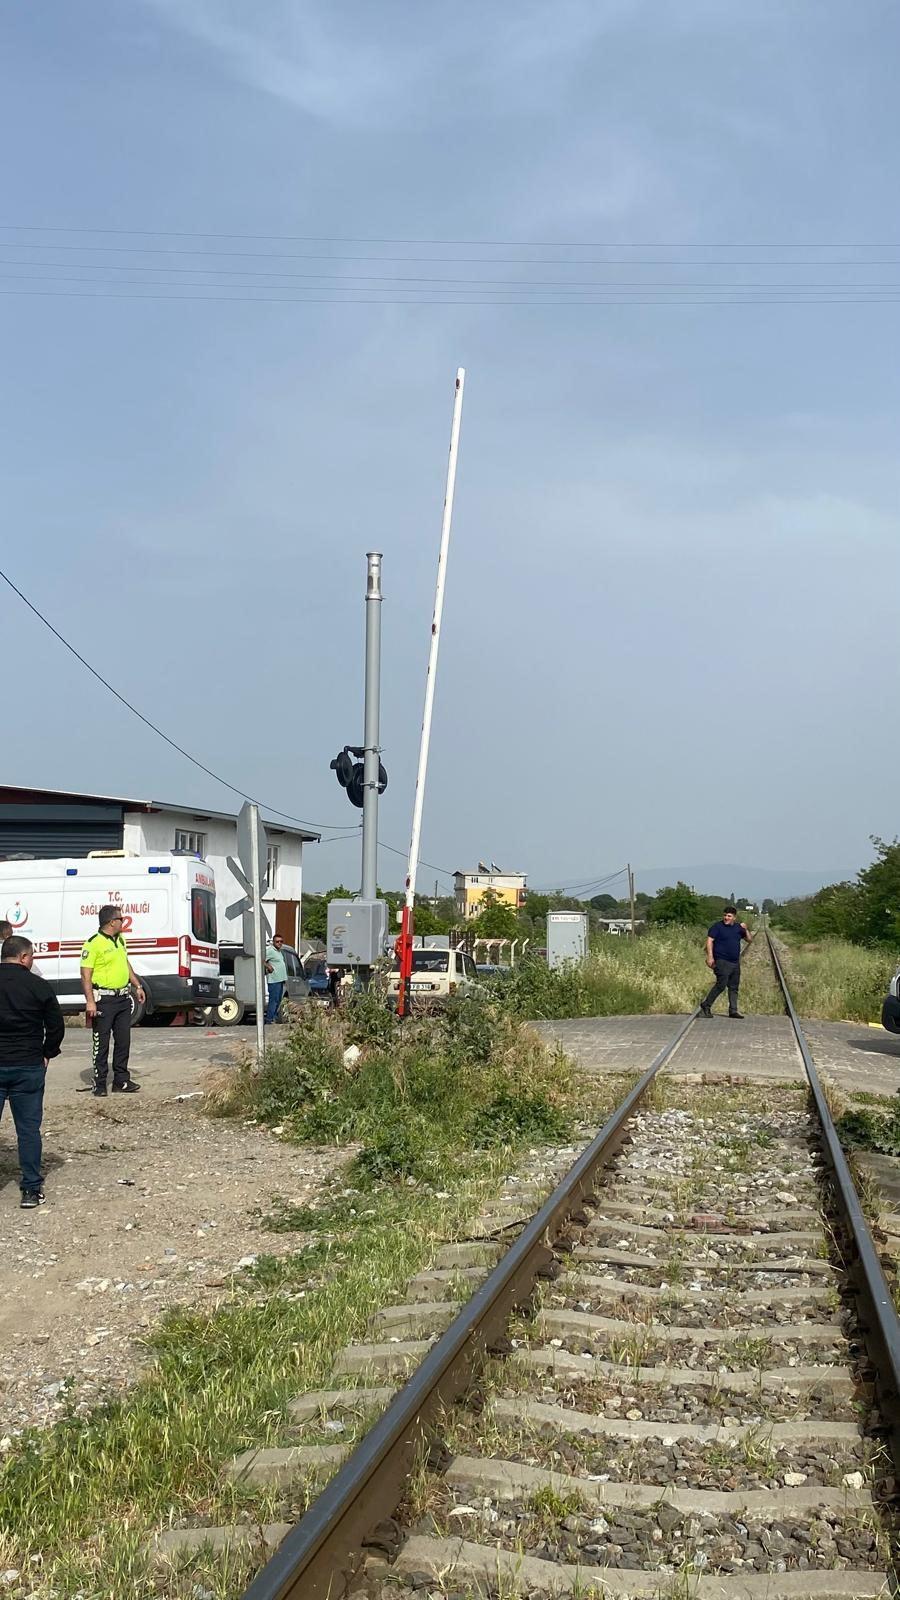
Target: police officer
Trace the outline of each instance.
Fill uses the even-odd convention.
[[[134,1093],[140,1088],[130,1077],[128,1066],[130,1049],[131,1005],[129,990],[133,987],[140,1005],[145,1002],[145,993],[131,965],[122,931],[123,915],[119,906],[109,904],[101,908],[99,914],[99,931],[83,947],[81,959],[81,980],[86,1002],[86,1013],[92,1027],[93,1094],[98,1097],[106,1097],[110,1036],[113,1038],[113,1092]]]

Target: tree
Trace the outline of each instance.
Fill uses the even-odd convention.
[[[607,893],[603,893],[593,896],[587,903],[602,916],[613,917],[619,914],[619,901],[613,896]]]
[[[474,936],[480,938],[516,938],[521,932],[515,908],[509,904],[501,902],[496,892],[490,889],[485,892],[481,902],[482,909],[469,925]]]
[[[548,895],[528,892],[525,907],[526,914],[534,921],[545,919],[550,909],[550,899]]]
[[[874,836],[872,840],[876,853],[876,860],[858,874],[858,883],[861,899],[858,938],[863,942],[877,945],[884,944],[896,947],[900,941],[900,842],[896,839],[889,844]]]
[[[414,915],[415,934],[440,934],[448,932],[448,925],[435,911],[429,900],[423,897],[420,901],[417,897]]]
[[[665,887],[659,891],[649,907],[649,917],[651,921],[663,924],[697,925],[702,919],[698,897],[688,885],[679,880],[675,887]]]
[[[330,901],[337,898],[353,899],[353,892],[341,884],[320,895],[312,896],[303,895],[301,915],[301,924],[302,932],[305,937],[324,941],[327,936],[327,906]]]
[[[810,938],[838,938],[861,943],[865,937],[866,906],[864,893],[859,883],[843,882],[825,887],[812,897],[808,910],[804,932]]]

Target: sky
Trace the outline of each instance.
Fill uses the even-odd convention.
[[[897,833],[897,554],[900,531],[900,224],[896,221],[900,15],[887,0],[586,0],[407,3],[395,0],[45,0],[4,6],[0,20],[0,337],[4,571],[80,652],[171,737],[236,787],[324,829],[327,841],[305,853],[307,886],[359,882],[358,820],[328,766],[340,746],[361,741],[365,551],[384,551],[382,744],[390,782],[381,810],[381,883],[401,884],[411,813],[455,372],[466,367],[466,392],[422,844],[421,888],[487,859],[544,887],[598,880],[630,860],[640,867],[718,861],[842,877],[870,858],[869,836]],[[0,584],[7,675],[3,781],[226,807],[241,801],[156,738],[83,671]]]

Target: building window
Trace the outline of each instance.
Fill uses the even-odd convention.
[[[267,849],[267,880],[269,893],[274,895],[276,887],[276,877],[279,865],[280,847],[269,845]]]
[[[198,831],[176,829],[174,850],[189,852],[204,857],[206,848],[206,834]]]

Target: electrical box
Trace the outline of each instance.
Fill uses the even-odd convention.
[[[560,967],[568,963],[578,963],[584,960],[588,946],[588,916],[583,913],[563,911],[548,912],[546,941],[548,966],[552,969]]]
[[[387,902],[380,900],[357,900],[332,900],[327,906],[327,964],[335,966],[372,967],[384,956],[387,933]]]

